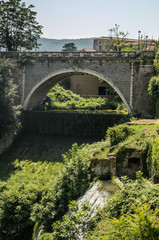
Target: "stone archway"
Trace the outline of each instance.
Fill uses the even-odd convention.
[[[78,74],[79,73],[84,73],[95,76],[102,79],[112,87],[119,96],[127,108],[130,114],[132,111],[132,110],[130,106],[126,100],[124,96],[117,86],[107,77],[102,74],[92,70],[88,69],[79,69],[69,68],[58,71],[56,71],[42,79],[33,87],[26,97],[23,103],[24,110],[32,109],[33,108],[39,104],[40,104],[47,94],[52,87],[60,81],[67,77]]]

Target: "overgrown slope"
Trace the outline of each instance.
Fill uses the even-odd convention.
[[[59,227],[67,224],[67,231],[71,231],[68,226],[76,223],[72,220],[69,225],[70,220],[66,217],[65,222],[52,230],[52,224],[61,219],[68,209],[69,201],[76,199],[83,193],[93,180],[94,174],[91,170],[95,163],[94,158],[90,157],[92,152],[96,152],[99,159],[107,156],[108,153],[115,153],[117,157],[117,172],[121,167],[128,155],[135,151],[140,152],[144,163],[144,169],[151,170],[154,176],[158,176],[159,172],[158,170],[159,162],[158,153],[159,137],[158,133],[159,125],[151,125],[129,126],[125,124],[108,129],[106,139],[100,142],[78,146],[76,143],[63,157],[51,159],[42,157],[42,151],[47,156],[51,156],[51,145],[47,144],[37,143],[37,146],[35,140],[24,147],[15,146],[7,156],[7,153],[0,158],[2,168],[0,173],[1,177],[0,188],[0,239],[4,240],[17,239],[21,239],[24,235],[27,240],[30,239],[34,229],[34,234],[36,234],[38,227],[42,226],[44,235],[40,238],[44,240],[55,240],[54,235],[54,230],[62,231]],[[159,208],[158,199],[159,188],[143,178],[138,172],[137,180],[130,180],[127,178],[122,178],[124,187],[111,198],[106,207],[99,215],[97,228],[90,234],[88,239],[124,239],[118,235],[114,235],[122,232],[124,237],[128,231],[128,236],[133,232],[132,226],[129,227],[128,222],[133,224],[133,218],[137,222],[141,221],[142,225],[146,230],[142,231],[146,234],[143,239],[158,239],[158,225],[156,221],[158,221],[157,209]],[[141,228],[138,235],[137,223],[134,229],[137,233],[133,239],[140,239]],[[9,158],[10,154],[14,157],[18,156],[18,152],[14,154],[14,149],[20,150],[18,159]],[[149,225],[144,221],[148,219]],[[64,234],[62,239],[67,239]],[[85,211],[80,213],[85,215]],[[124,229],[128,226],[128,230]],[[25,156],[28,156],[28,161]]]
[[[117,99],[112,99],[112,100],[105,98],[97,97],[99,98],[92,98],[94,97],[86,98],[82,97],[78,94],[74,94],[71,90],[66,90],[61,86],[57,84],[57,85],[50,90],[46,98],[41,105],[37,108],[35,109],[42,110],[52,110],[56,109],[65,110],[113,110],[117,109],[120,112],[127,113],[127,111],[123,104]]]

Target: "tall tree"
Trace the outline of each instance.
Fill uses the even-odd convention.
[[[8,52],[9,51],[16,51],[21,49],[22,48],[28,49],[30,50],[38,47],[38,45],[37,41],[42,33],[42,27],[36,20],[36,12],[32,10],[34,7],[33,5],[29,5],[29,7],[26,7],[25,2],[21,3],[21,0],[13,0],[3,1],[4,0],[0,1],[0,47],[6,48]]]
[[[66,43],[63,47],[62,51],[77,51],[77,48],[74,43]]]
[[[122,47],[126,46],[125,45],[125,39],[128,34],[128,32],[124,32],[120,30],[119,31],[120,25],[116,24],[114,25],[116,26],[108,30],[110,39],[110,43],[109,44],[111,48],[115,51],[121,51]]]
[[[12,131],[16,134],[16,132],[20,126],[20,122],[19,118],[20,114],[20,110],[21,106],[16,104],[17,96],[18,95],[17,86],[14,82],[13,84],[13,80],[11,77],[11,70],[10,72],[11,62],[7,59],[0,59],[0,138],[6,133]]]

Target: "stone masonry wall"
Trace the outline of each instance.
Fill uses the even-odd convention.
[[[89,74],[103,79],[111,86],[112,86],[122,99],[125,104],[128,108],[130,112],[139,111],[137,112],[148,113],[151,109],[151,101],[147,91],[149,80],[154,73],[153,62],[153,56],[147,56],[147,61],[142,53],[139,58],[126,58],[122,56],[114,58],[90,58],[92,57],[84,58],[65,58],[45,57],[45,53],[43,53],[37,57],[32,56],[26,57],[19,55],[21,53],[15,53],[0,53],[0,55],[6,55],[14,60],[12,71],[15,81],[19,87],[19,105],[20,101],[25,109],[31,109],[37,105],[43,100],[50,89],[57,83],[67,77],[69,77],[78,73]]]

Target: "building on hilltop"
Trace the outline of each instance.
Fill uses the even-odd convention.
[[[136,49],[139,50],[154,50],[155,44],[155,40],[153,39],[147,39],[149,38],[141,39],[143,38],[136,39],[124,38],[126,39],[119,38],[119,41],[124,41],[124,46],[125,48],[129,46],[136,46]],[[97,51],[108,51],[112,50],[112,46],[111,44],[112,40],[117,40],[117,38],[107,37],[101,36],[103,37],[95,38],[93,44],[93,49],[95,49]]]

